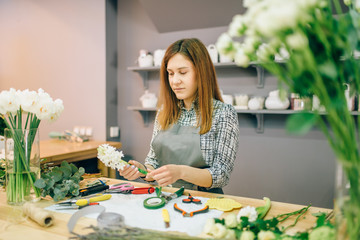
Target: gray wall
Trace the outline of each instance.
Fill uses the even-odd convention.
[[[320,131],[314,130],[302,138],[288,135],[284,129],[286,116],[282,115],[266,115],[263,135],[255,132],[256,118],[252,115],[239,114],[240,134],[239,149],[234,170],[229,185],[224,189],[226,194],[258,198],[266,196],[275,201],[303,204],[311,203],[315,206],[324,207],[332,207],[334,192],[335,158],[327,142]],[[143,82],[139,74],[126,70],[130,66],[136,66],[136,60],[140,49],[146,49],[152,52],[157,49],[163,49],[173,42],[181,38],[196,37],[202,40],[205,45],[215,43],[219,35],[228,29],[224,27],[219,27],[159,33],[141,4],[138,0],[118,0],[118,19],[117,23],[118,35],[118,59],[117,99],[118,107],[117,117],[114,112],[112,117],[117,118],[121,133],[121,141],[123,145],[123,152],[137,160],[143,162],[148,152],[152,132],[153,122],[146,128],[140,113],[127,110],[127,106],[140,106],[139,98],[144,92]],[[240,69],[217,70],[220,87],[226,94],[247,93],[253,95],[266,96],[268,92],[277,88],[277,81],[273,76],[266,75],[265,85],[263,89],[256,88],[256,74],[254,69]],[[158,94],[159,77],[157,73],[150,73],[149,78],[149,90]],[[186,11],[175,9],[163,9],[175,13],[181,13],[186,19]],[[154,113],[149,116],[154,119]]]

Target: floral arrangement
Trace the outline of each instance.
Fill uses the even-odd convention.
[[[111,146],[107,144],[102,144],[97,148],[98,154],[97,156],[100,161],[104,163],[104,165],[113,169],[117,170],[123,170],[125,166],[129,165],[129,163],[128,163],[122,159],[124,156],[122,151],[117,151],[116,148]],[[147,173],[148,172],[138,168],[139,172],[140,172],[146,175]]]
[[[289,228],[295,226],[298,221],[307,211],[310,207],[310,205],[299,210],[290,213],[282,214],[267,220],[263,219],[258,209],[254,207],[248,206],[240,210],[237,215],[233,213],[228,214],[224,219],[220,219],[216,218],[208,219],[203,229],[203,233],[217,239],[228,239],[251,240],[324,240],[322,239],[331,240],[335,240],[335,230],[333,226],[326,217],[326,213],[319,213],[316,225],[310,232],[298,233],[294,235],[288,235],[284,232]],[[285,228],[280,229],[278,224],[292,216],[296,216],[294,223]]]
[[[349,86],[351,96],[360,92],[360,63],[358,59],[360,46],[360,0],[344,0],[347,10],[343,10],[340,0],[299,0],[295,1],[281,0],[244,0],[244,5],[247,9],[246,14],[234,16],[227,33],[223,33],[219,38],[216,45],[220,53],[233,57],[236,63],[241,66],[246,67],[251,64],[259,64],[279,79],[280,88],[284,83],[291,92],[297,93],[302,97],[313,97],[319,100],[327,114],[323,114],[317,110],[292,115],[287,121],[287,129],[294,133],[304,134],[315,125],[321,128],[334,152],[350,186],[348,199],[344,199],[344,205],[340,207],[345,220],[349,239],[360,239],[360,168],[359,135],[354,118],[349,110],[344,89]],[[280,55],[282,62],[276,61]],[[360,127],[360,118],[356,118]]]
[[[32,167],[30,162],[32,147],[41,120],[46,120],[52,122],[57,120],[64,108],[62,100],[58,99],[54,100],[44,90],[40,89],[36,92],[27,89],[22,91],[11,88],[9,91],[5,90],[0,93],[0,116],[4,121],[6,126],[9,131],[9,136],[13,142],[13,156],[6,156],[10,160],[7,164],[6,168],[7,180],[7,184],[6,189],[8,202],[15,203],[21,203],[29,194],[29,186],[34,190],[36,197],[40,197],[40,190],[33,185],[40,174],[40,169]]]

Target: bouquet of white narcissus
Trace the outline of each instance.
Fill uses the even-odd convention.
[[[34,182],[39,178],[40,172],[38,151],[32,155],[33,150],[32,147],[37,135],[37,131],[41,120],[46,120],[52,122],[57,120],[64,108],[62,100],[58,99],[54,101],[49,94],[40,89],[36,92],[27,89],[23,91],[12,89],[0,92],[0,116],[4,121],[7,129],[5,132],[6,144],[6,148],[9,152],[6,155],[7,160],[6,169],[6,174],[7,178],[6,187],[7,198],[8,202],[16,204],[22,202],[29,197],[30,193],[29,186],[33,189],[37,198],[40,197],[40,189],[36,188]]]
[[[44,90],[40,88],[37,92],[33,91],[29,91],[28,89],[22,91],[11,88],[9,91],[2,91],[0,94],[0,116],[5,119],[6,127],[11,128],[17,127],[15,124],[15,116],[19,119],[21,114],[28,113],[26,124],[27,122],[29,128],[37,128],[39,125],[41,120],[47,120],[53,122],[58,119],[58,118],[64,109],[63,103],[61,99],[53,100],[48,93],[44,92]]]

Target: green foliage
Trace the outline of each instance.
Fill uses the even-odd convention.
[[[74,164],[70,164],[65,161],[63,161],[60,166],[55,166],[49,170],[45,170],[42,174],[40,179],[36,180],[35,185],[38,188],[42,189],[42,196],[44,197],[50,195],[55,201],[59,201],[69,196],[71,197],[79,195],[79,182],[83,179],[82,176],[85,172],[84,167],[77,168]]]

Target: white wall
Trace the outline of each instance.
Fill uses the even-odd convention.
[[[50,131],[72,130],[74,125],[92,126],[94,130],[94,139],[105,140],[105,82],[105,1],[93,0],[11,0],[0,0],[0,90],[11,88],[36,90],[41,87],[55,99],[59,98],[63,100],[65,109],[59,120],[51,124],[43,121],[40,126],[41,139],[47,139]]]

